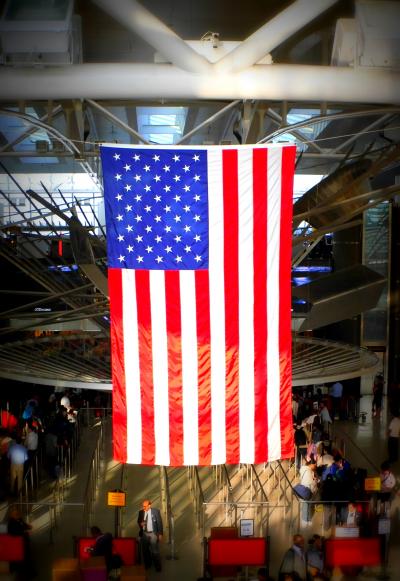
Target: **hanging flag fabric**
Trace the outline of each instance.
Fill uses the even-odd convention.
[[[295,146],[273,144],[266,146],[204,146],[182,147],[104,145],[101,149],[105,198],[111,315],[111,353],[112,357],[114,458],[121,462],[175,466],[248,463],[260,463],[293,456],[291,393],[291,234]]]

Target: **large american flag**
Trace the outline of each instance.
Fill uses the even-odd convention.
[[[210,146],[180,147],[103,145],[101,149],[105,195],[111,312],[114,456],[120,462],[181,466],[218,464],[259,463],[293,456],[291,397],[291,303],[290,284],[292,197],[295,151],[294,146],[274,145],[264,146]]]

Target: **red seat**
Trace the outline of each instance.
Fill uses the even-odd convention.
[[[0,561],[6,561],[11,562],[24,560],[24,538],[21,536],[15,536],[7,534],[0,534]]]
[[[328,567],[342,566],[361,566],[375,566],[381,564],[381,543],[380,538],[376,537],[370,538],[328,539],[325,544],[325,560]]]
[[[267,542],[265,538],[255,538],[223,539],[210,539],[208,542],[208,564],[216,566],[229,565],[244,566],[248,565],[261,566],[266,564],[267,556]]]
[[[133,537],[113,538],[113,553],[120,555],[124,565],[129,566],[136,564],[137,560],[137,543],[136,538]],[[95,543],[95,539],[91,537],[82,537],[77,539],[77,555],[80,560],[87,560],[91,555],[87,550],[88,548],[93,547]]]
[[[137,561],[137,542],[136,538],[132,537],[126,537],[122,538],[113,538],[113,553],[119,554],[121,558],[124,565],[127,566],[135,565]]]
[[[77,557],[81,560],[85,560],[90,558],[91,557],[91,553],[86,550],[90,548],[94,547],[95,541],[96,540],[92,537],[82,537],[77,540]]]

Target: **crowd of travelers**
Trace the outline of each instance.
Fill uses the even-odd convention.
[[[349,408],[352,413],[359,408],[356,401],[350,405],[342,400],[335,401],[337,393],[343,393],[343,385],[338,382],[329,388],[308,389],[296,394],[293,408],[298,482],[294,487],[295,492],[300,501],[300,523],[302,531],[312,526],[315,510],[322,511],[322,530],[329,531],[334,527],[354,528],[355,536],[367,537],[377,533],[379,520],[390,518],[391,502],[399,486],[391,465],[399,459],[398,450],[400,431],[400,417],[397,409],[389,405],[392,417],[388,425],[388,453],[380,464],[380,472],[373,475],[379,484],[370,489],[365,482],[366,478],[371,476],[365,468],[352,466],[344,452],[342,439],[332,437],[332,425],[336,419],[355,419],[347,416]],[[305,570],[310,563],[306,557],[308,552],[304,548],[304,537],[298,533],[294,538],[292,547],[285,555],[280,574],[280,579],[285,580],[290,573],[293,579],[327,578],[322,566],[314,570],[314,574]],[[374,378],[371,417],[372,421],[379,421],[382,409],[383,376],[379,374]],[[314,548],[319,548],[321,539],[315,534],[311,540]],[[295,575],[290,567],[297,562],[302,570]],[[335,430],[336,436],[340,435],[340,428]],[[360,413],[358,419],[362,424],[363,418]]]
[[[43,463],[50,479],[55,480],[60,476],[62,454],[70,445],[74,434],[77,417],[77,411],[81,405],[81,401],[78,395],[71,391],[66,391],[59,393],[53,392],[49,394],[33,395],[24,402],[14,403],[10,402],[1,411],[0,424],[0,501],[6,499],[10,496],[17,496],[22,489],[24,476],[31,466],[36,466],[35,459],[40,450],[42,453]]]

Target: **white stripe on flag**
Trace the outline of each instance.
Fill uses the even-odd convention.
[[[122,269],[123,330],[124,334],[124,366],[125,370],[126,402],[127,426],[126,425],[127,451],[127,462],[130,463],[140,464],[142,460],[142,432],[141,401],[139,363],[139,353],[138,332],[136,291],[135,278],[135,271],[126,269]]]
[[[239,221],[238,225],[239,235],[238,241],[239,295],[239,418],[240,440],[240,460],[244,463],[254,463],[254,447],[254,316],[253,307],[254,301],[253,256],[253,151],[249,149],[238,149],[238,211]]]
[[[268,454],[269,460],[279,459],[281,451],[280,416],[280,363],[279,340],[279,284],[280,250],[280,218],[281,196],[281,176],[282,150],[278,148],[271,148],[268,152],[268,194],[267,227],[268,231],[267,250],[267,301],[268,335],[267,365],[268,375],[267,399],[268,419]]]
[[[194,271],[180,271],[180,278],[181,323],[182,345],[182,391],[183,413],[183,431],[184,447],[183,456],[185,465],[197,465],[199,461],[198,430],[198,378],[197,355],[197,337],[196,304],[195,275]]]
[[[169,410],[168,387],[168,354],[166,320],[165,283],[164,271],[150,271],[150,294],[151,310],[152,344],[153,380],[154,390],[154,421],[155,443],[155,464],[168,466],[170,463],[169,446]]]
[[[222,151],[217,149],[210,149],[207,153],[209,224],[209,277],[210,311],[211,361],[211,402],[212,464],[223,464],[226,460],[225,419],[225,309],[224,286],[224,227],[223,204],[222,157]]]

